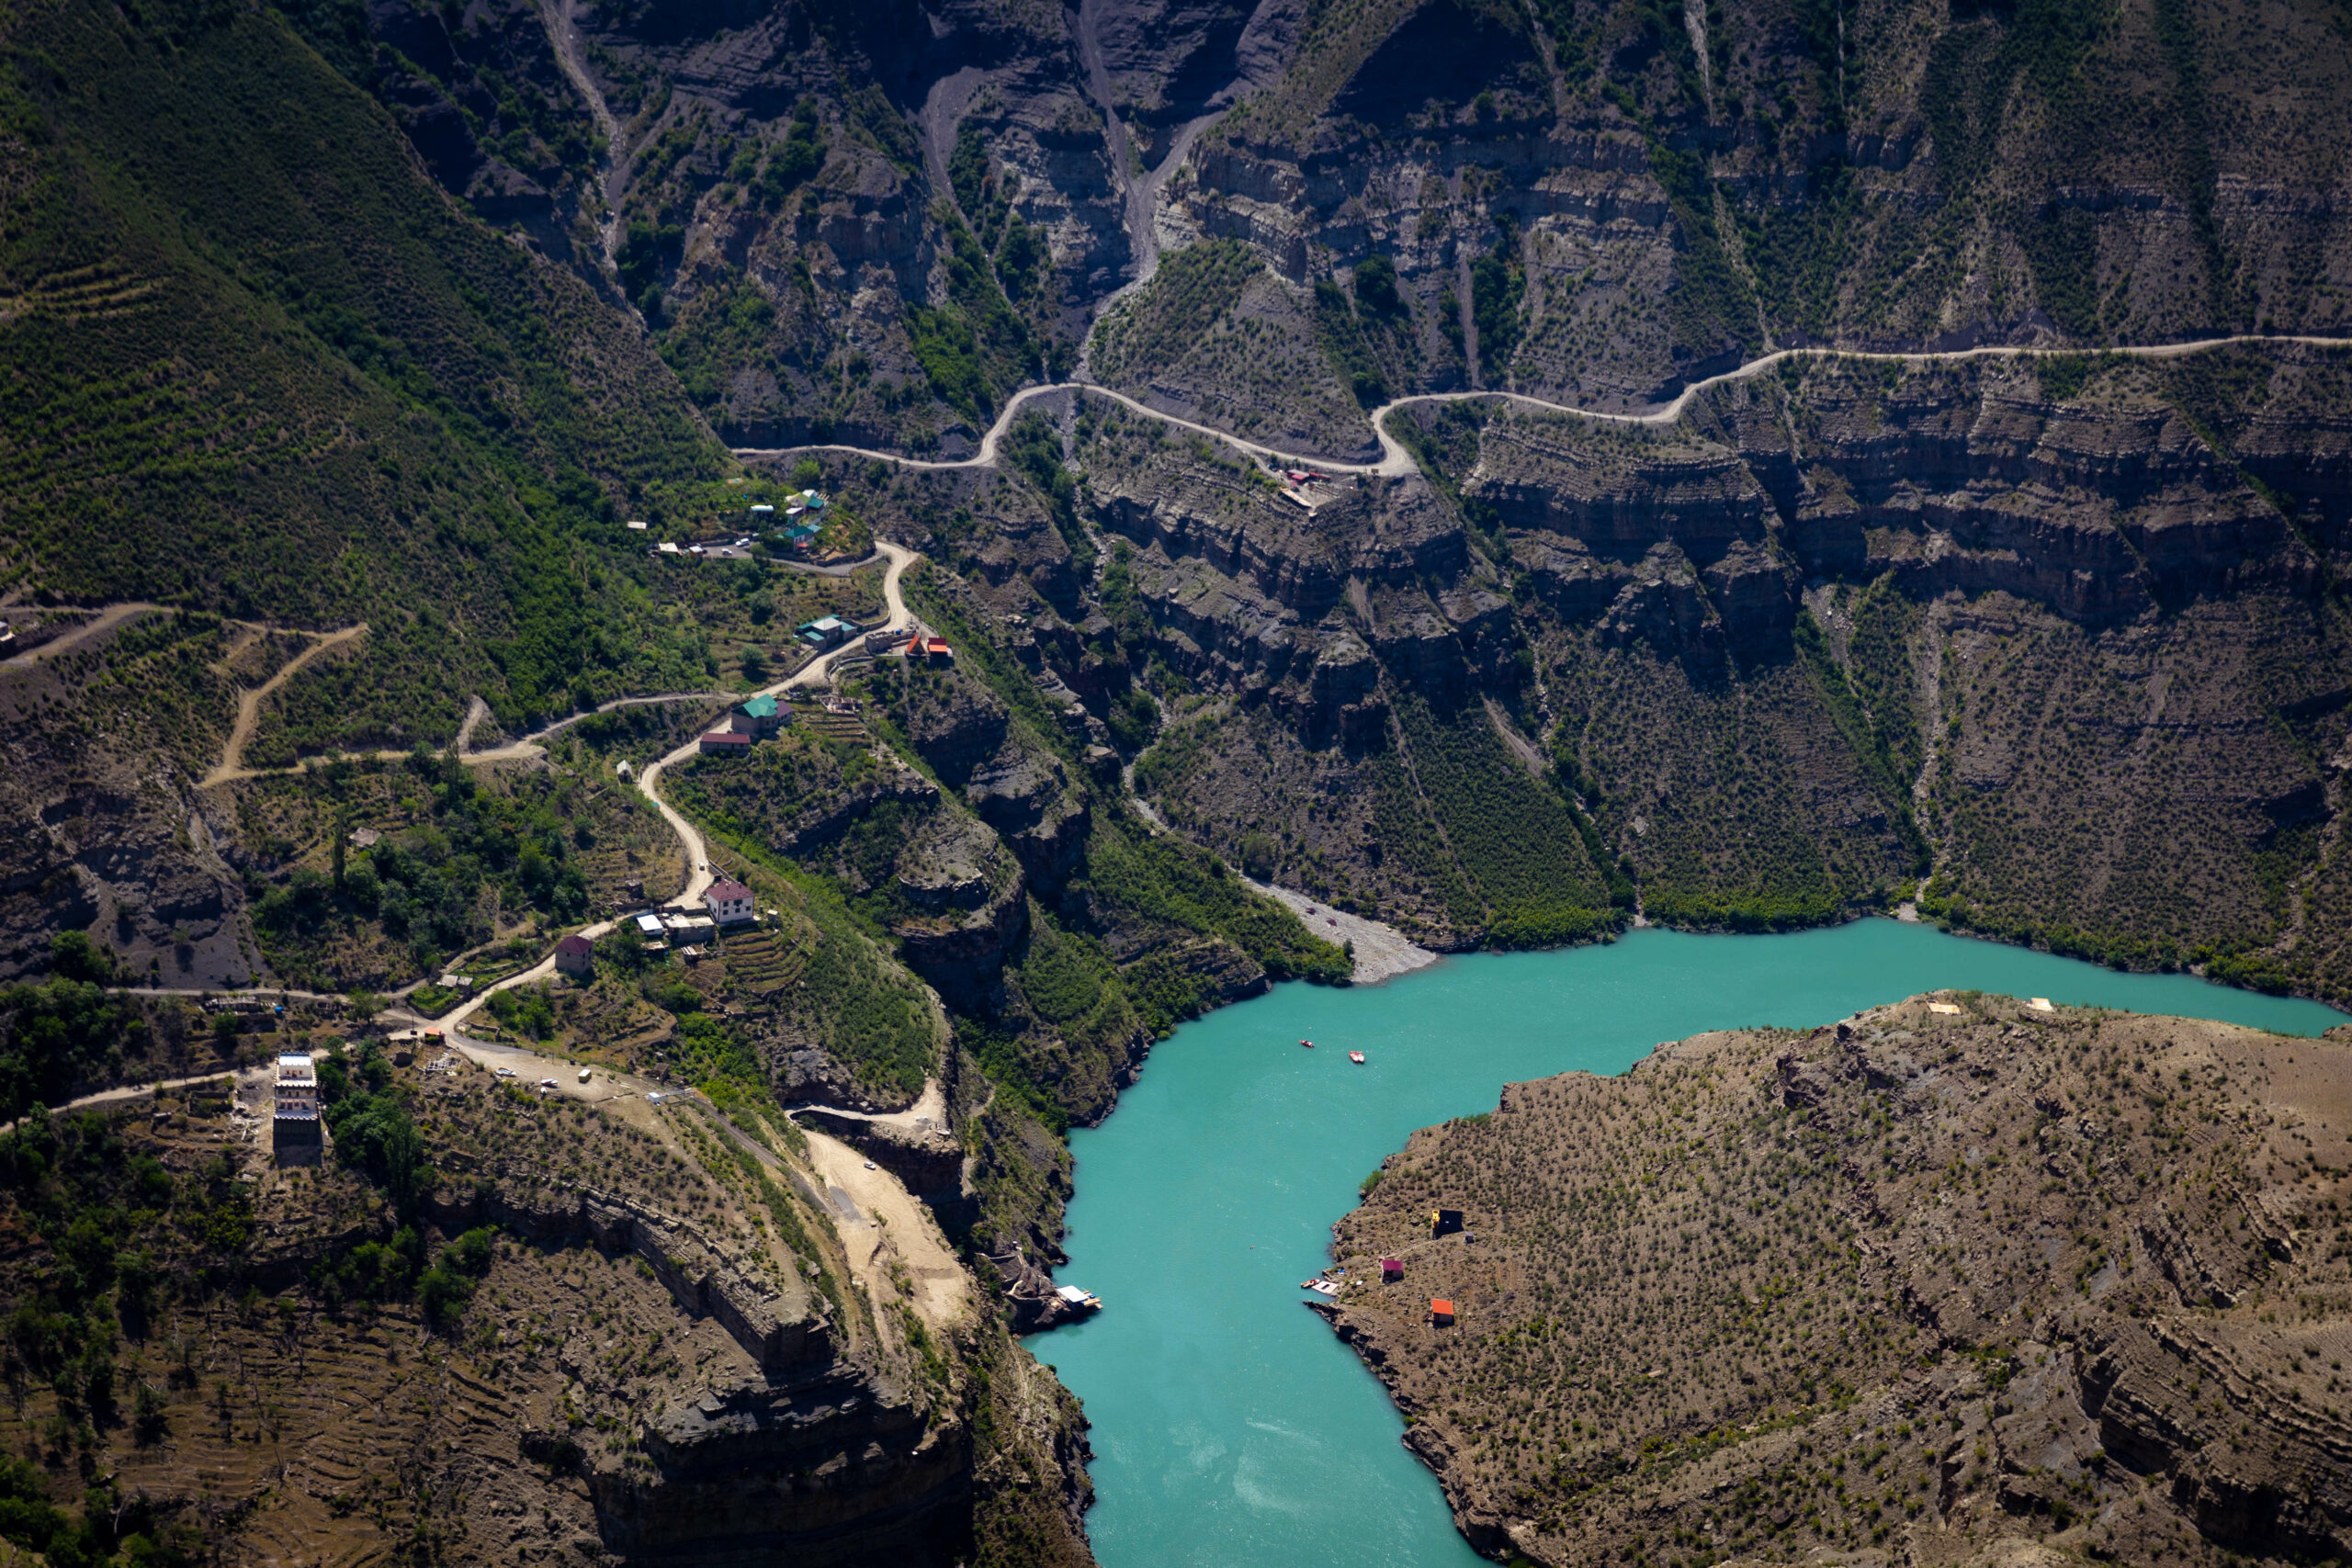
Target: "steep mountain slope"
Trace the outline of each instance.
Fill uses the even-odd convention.
[[[379,1554],[526,1562],[556,1550],[610,1560],[867,1562],[879,1551],[909,1562],[1083,1563],[1076,1406],[970,1298],[922,1212],[899,1213],[888,1235],[839,1188],[840,1149],[755,1114],[604,1091],[583,1100],[533,1095],[469,1063],[457,1073],[394,1066],[376,1045],[325,1056],[334,1158],[272,1157],[266,1072],[222,1078],[54,1122],[40,1114],[0,1138],[12,1252],[7,1539],[58,1562],[198,1562],[214,1556]],[[78,1463],[102,1478],[87,1490],[61,1483]]]
[[[859,505],[925,537],[989,612],[967,627],[1067,691],[1133,767],[1133,786],[1166,820],[1255,873],[1399,923],[1434,944],[1549,942],[1603,934],[1633,916],[1705,927],[1767,930],[1906,903],[1931,918],[2127,964],[2186,966],[2330,997],[2348,994],[2335,924],[2348,705],[2344,354],[2280,345],[2150,363],[2098,357],[1872,366],[1808,358],[1699,396],[1679,422],[1637,426],[1489,403],[1407,407],[1391,417],[1423,471],[1317,486],[1309,507],[1243,456],[1088,397],[1014,428],[1006,478],[850,478]]]
[[[1667,1045],[1621,1079],[1577,1075],[1507,1088],[1498,1110],[1416,1134],[1336,1234],[1350,1284],[1328,1314],[1407,1411],[1408,1444],[1436,1470],[1473,1540],[1544,1563],[1655,1559],[1874,1561],[1902,1553],[1944,1562],[2297,1560],[2342,1552],[2346,1121],[2343,1039],[2294,1040],[2199,1021],[2036,1010],[2011,999],[1969,995],[1883,1007],[1812,1033],[1743,1030]],[[1464,1229],[1433,1236],[1430,1212],[1460,1209]],[[1402,1279],[1382,1283],[1381,1257],[1401,1260]]]
[[[1874,6],[1426,3],[1166,6],[1101,0],[1063,14],[971,4],[738,10],[582,5],[331,6],[294,12],[321,50],[393,108],[442,182],[633,305],[713,423],[743,446],[831,440],[961,453],[1018,382],[1062,375],[1106,299],[1198,242],[1224,240],[1239,264],[1186,367],[1141,364],[1116,339],[1201,310],[1201,290],[1182,285],[1137,296],[1094,371],[1172,410],[1208,409],[1336,457],[1359,441],[1339,418],[1351,395],[1504,385],[1601,406],[1633,404],[1776,344],[2155,341],[2231,330],[2327,331],[2346,321],[2346,235],[2335,215],[2346,141],[2333,106],[2352,78],[2352,34],[2321,4]]]
[[[561,703],[582,669],[658,679],[660,660],[625,660],[597,638],[641,609],[640,570],[605,529],[654,481],[719,476],[728,465],[632,324],[603,308],[577,280],[472,220],[432,186],[381,111],[331,73],[281,23],[236,11],[164,12],[141,28],[98,9],[57,4],[20,9],[10,21],[11,193],[4,243],[9,316],[0,339],[18,396],[6,426],[10,586],[86,601],[164,600],[319,628],[365,620],[386,669],[384,704],[347,735],[384,735],[400,702],[471,685],[514,716]],[[442,728],[411,711],[409,733],[435,740],[454,731],[461,699]]]

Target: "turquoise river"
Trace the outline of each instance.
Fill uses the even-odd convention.
[[[1503,1084],[1577,1069],[1617,1074],[1661,1042],[1711,1028],[1765,1024],[1811,1027],[1923,990],[1971,988],[2133,1010],[2208,1017],[2308,1035],[2344,1021],[2326,1007],[2213,987],[2191,977],[2121,975],[2080,963],[1877,919],[1830,930],[1769,937],[1700,936],[1642,930],[1611,945],[1544,953],[1463,956],[1379,986],[1340,990],[1293,984],[1186,1025],[1160,1046],[1102,1127],[1072,1134],[1077,1170],[1063,1279],[1101,1294],[1101,1315],[1028,1341],[1085,1403],[1099,1498],[1089,1527],[1103,1568],[1317,1568],[1329,1564],[1443,1568],[1481,1562],[1455,1533],[1435,1479],[1400,1446],[1402,1424],[1379,1384],[1309,1311],[1298,1284],[1327,1262],[1330,1225],[1354,1204],[1358,1181],[1419,1126],[1493,1107]]]

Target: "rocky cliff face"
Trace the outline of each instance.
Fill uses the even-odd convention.
[[[40,1456],[17,1484],[63,1501],[77,1453],[121,1476],[126,1510],[87,1501],[59,1528],[101,1548],[122,1537],[223,1544],[230,1554],[380,1552],[424,1540],[481,1562],[535,1562],[551,1550],[608,1561],[868,1562],[879,1550],[912,1563],[1082,1564],[1085,1445],[1076,1406],[971,1299],[951,1256],[920,1211],[901,1213],[886,1236],[862,1214],[854,1228],[800,1133],[676,1102],[660,1113],[636,1095],[593,1103],[523,1094],[476,1067],[433,1073],[344,1056],[370,1123],[335,1120],[326,1153],[270,1149],[267,1076],[256,1071],[21,1129],[0,1207],[24,1241],[6,1261],[12,1299],[50,1303],[51,1321],[107,1337],[144,1393],[116,1405],[114,1359],[96,1385],[63,1368],[81,1348],[35,1349],[50,1371],[4,1418],[13,1444]],[[122,1229],[127,1292],[93,1296],[83,1281],[116,1269],[112,1242],[74,1262],[46,1235],[120,1213],[136,1180],[140,1211]],[[394,1126],[428,1167],[406,1213],[364,1173],[390,1171],[369,1140]],[[89,1414],[99,1422],[70,1449],[35,1439],[36,1427]],[[7,1525],[12,1543],[51,1539],[18,1513]]]
[[[714,423],[744,446],[831,439],[961,452],[1013,385],[1070,367],[1103,305],[1170,254],[1179,276],[1137,296],[1092,346],[1093,372],[1161,406],[1338,457],[1363,445],[1354,411],[1398,391],[1508,386],[1591,406],[1634,406],[1770,346],[1830,341],[1901,346],[2162,340],[2232,330],[2333,331],[2346,311],[2334,202],[2343,131],[2323,110],[2352,76],[2352,53],[2331,21],[2284,6],[2239,24],[2146,0],[2116,13],[2052,0],[2027,15],[1884,5],[1850,15],[1764,1],[1688,8],[1389,0],[1325,15],[1280,0],[1249,6],[1102,0],[1052,16],[966,0],[837,13],[820,8],[373,7],[365,24],[303,13],[321,46],[390,106],[440,180],[493,223],[514,223],[635,309]],[[1135,341],[1204,310],[1198,327],[1137,358]]]
[[[1108,566],[1082,604],[1058,606],[1010,559],[977,586],[1095,712],[1115,718],[1129,689],[1104,675],[1104,650],[1157,699],[1160,735],[1139,757],[1136,784],[1172,822],[1317,896],[1380,911],[1441,945],[1535,929],[1589,933],[1634,904],[1653,919],[1769,926],[1891,901],[1930,874],[1922,908],[1941,919],[2139,964],[2204,963],[2335,995],[2346,982],[2314,915],[2335,900],[2335,821],[2351,684],[2337,585],[2347,570],[2338,355],[2279,347],[2160,364],[1983,361],[1894,371],[1810,361],[1708,392],[1676,426],[1635,428],[1508,407],[1404,410],[1394,421],[1421,457],[1422,477],[1319,485],[1305,508],[1238,461],[1113,410],[1075,423],[1069,449]],[[1497,821],[1523,788],[1535,834]],[[1549,852],[1548,893],[1531,881],[1529,855]]]
[[[1807,1034],[1736,1032],[1665,1046],[1623,1079],[1563,1078],[1508,1087],[1495,1113],[1417,1134],[1337,1236],[1350,1284],[1328,1316],[1388,1384],[1474,1542],[1552,1563],[1669,1549],[1696,1537],[1717,1560],[1932,1550],[1942,1562],[2009,1562],[2034,1550],[2141,1561],[2337,1553],[2352,1514],[2341,1484],[2345,1320],[2338,1307],[2342,1040],[2289,1040],[2215,1024],[2041,1012],[2005,998],[1916,999]],[[1465,1231],[1431,1239],[1431,1205],[1463,1208]],[[1381,1283],[1380,1256],[1401,1259],[1403,1279]],[[1452,1301],[1453,1322],[1431,1324],[1430,1299]]]

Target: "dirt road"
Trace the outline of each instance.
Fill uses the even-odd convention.
[[[1271,468],[1309,464],[1331,473],[1396,478],[1419,471],[1414,457],[1386,431],[1385,420],[1395,411],[1416,404],[1494,400],[1607,423],[1639,426],[1667,426],[1681,419],[1692,400],[1713,388],[1754,378],[1789,360],[1805,357],[1917,366],[1983,358],[2034,358],[2098,355],[2154,360],[2172,359],[2251,342],[2335,348],[2352,347],[2352,339],[2299,335],[2239,334],[2185,343],[2098,348],[1993,345],[1960,350],[1911,353],[1802,348],[1775,351],[1722,374],[1690,384],[1666,404],[1638,412],[1592,411],[1514,392],[1483,389],[1405,396],[1376,408],[1367,416],[1384,456],[1374,464],[1346,462],[1301,452],[1285,453],[1150,407],[1128,396],[1091,383],[1064,382],[1031,386],[1014,393],[971,457],[952,460],[917,459],[884,451],[830,444],[780,448],[738,448],[735,456],[749,460],[775,460],[804,452],[843,452],[922,471],[994,467],[1001,441],[1023,408],[1034,400],[1069,392],[1099,397],[1171,426],[1216,440]]]
[[[821,1133],[805,1130],[812,1166],[824,1181],[835,1210],[836,1226],[854,1269],[876,1292],[888,1288],[888,1248],[895,1251],[911,1280],[910,1303],[933,1331],[944,1330],[967,1311],[969,1302],[967,1276],[942,1235],[929,1209],[908,1193],[899,1179],[847,1145]],[[844,1213],[843,1197],[852,1207]]]
[[[161,608],[155,604],[140,602],[127,602],[105,607],[88,622],[28,650],[0,660],[0,671],[26,668],[51,658],[136,615]]]
[[[334,632],[307,634],[314,638],[312,644],[258,686],[240,692],[236,716],[220,761],[198,786],[203,789],[242,778],[258,776],[256,773],[242,768],[243,753],[255,729],[260,704],[293,675],[332,648],[344,645],[367,633],[366,622]]]
[[[713,881],[707,845],[699,832],[658,795],[659,777],[666,768],[698,754],[699,739],[691,739],[639,772],[638,787],[673,829],[687,853],[689,871],[687,885],[672,904],[689,908],[697,905]],[[912,623],[899,587],[903,573],[918,558],[915,552],[896,545],[877,541],[877,547],[891,562],[882,586],[888,617],[881,630],[904,630]],[[761,694],[775,695],[829,682],[834,663],[851,649],[848,644],[816,660],[791,677],[762,689]]]

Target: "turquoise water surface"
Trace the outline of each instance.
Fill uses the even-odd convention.
[[[1303,1303],[1299,1283],[1327,1263],[1330,1225],[1355,1204],[1357,1183],[1417,1127],[1494,1107],[1502,1084],[1576,1069],[1619,1073],[1657,1043],[1705,1029],[1749,1025],[1813,1026],[1926,989],[1970,988],[2315,1033],[2345,1019],[2324,1006],[2214,987],[2188,976],[2128,976],[2068,960],[1876,919],[1795,935],[1740,937],[1637,931],[1613,945],[1550,953],[1460,957],[1378,987],[1338,990],[1294,984],[1183,1026],[1162,1045],[1102,1127],[1072,1133],[1077,1168],[1063,1280],[1101,1294],[1101,1315],[1028,1342],[1085,1403],[1095,1455],[1090,1533],[1104,1568],[1309,1568],[1391,1564],[1427,1568],[1481,1563],[1454,1531],[1436,1482],[1400,1445],[1402,1425],[1381,1387]]]

